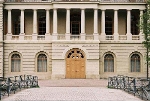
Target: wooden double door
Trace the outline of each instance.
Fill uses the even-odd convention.
[[[79,49],[73,49],[69,51],[66,59],[66,78],[71,79],[84,79],[85,77],[85,58],[82,51]]]

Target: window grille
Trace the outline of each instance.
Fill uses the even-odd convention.
[[[114,72],[114,59],[113,55],[109,54],[107,54],[106,56],[105,54],[104,61],[104,72]]]
[[[137,54],[133,54],[131,57],[131,72],[140,72],[140,56]]]
[[[47,56],[44,54],[40,54],[37,59],[37,72],[47,72]]]
[[[11,57],[11,72],[20,72],[21,64],[21,59],[19,54],[13,54]]]

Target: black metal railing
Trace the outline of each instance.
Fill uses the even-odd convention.
[[[118,75],[118,76],[109,77],[108,80],[108,88],[119,89],[121,89],[125,91],[134,95],[135,96],[139,96],[143,101],[143,99],[146,100],[150,100],[150,79],[142,78],[129,77],[129,76]]]
[[[12,93],[16,94],[15,93],[15,92],[22,89],[23,88],[25,89],[26,88],[39,87],[38,82],[38,78],[37,76],[27,75],[21,75],[17,76],[4,78],[0,77],[0,101],[2,97],[6,95],[8,96]]]

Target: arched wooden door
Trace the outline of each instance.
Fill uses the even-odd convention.
[[[83,53],[80,49],[75,48],[71,50],[70,50],[67,55],[66,60],[66,78],[71,79],[81,79],[85,78],[85,57]]]

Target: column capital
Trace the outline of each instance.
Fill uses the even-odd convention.
[[[51,9],[46,9],[44,10],[49,11]]]
[[[53,8],[53,10],[57,10],[59,8]]]
[[[146,9],[139,9],[140,11],[144,11]]]
[[[98,8],[93,8],[94,10],[98,10]]]
[[[100,10],[105,11],[107,9],[102,9]]]
[[[13,9],[8,9],[6,10],[11,11]]]
[[[33,9],[33,11],[37,11],[37,9]]]
[[[114,11],[118,11],[120,9],[114,9]]]
[[[85,8],[80,8],[81,10],[85,10]]]
[[[131,11],[133,9],[126,9],[127,11]]]
[[[66,10],[70,10],[72,8],[66,8]]]
[[[24,11],[26,9],[21,9],[19,10]]]

